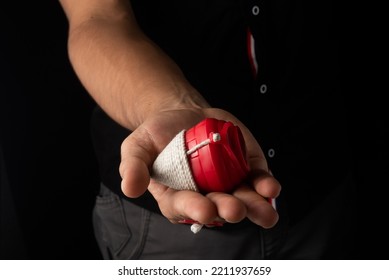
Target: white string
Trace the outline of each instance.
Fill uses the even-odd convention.
[[[212,141],[211,139],[207,139],[194,146],[185,153],[188,155],[189,155],[193,153],[199,149],[211,143],[212,142],[216,142],[221,140],[221,137],[219,133],[212,133]]]

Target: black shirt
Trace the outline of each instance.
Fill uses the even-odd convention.
[[[292,220],[298,220],[338,185],[347,174],[350,167],[350,154],[347,137],[346,114],[343,94],[340,88],[340,78],[338,60],[338,35],[334,13],[331,9],[334,3],[296,0],[248,1],[229,0],[163,1],[131,1],[140,25],[144,32],[172,57],[181,68],[188,79],[208,101],[212,106],[226,109],[243,121],[256,137],[266,155],[270,168],[283,187],[282,195],[287,202]],[[92,130],[103,183],[122,196],[118,168],[120,161],[120,144],[131,133],[111,120],[98,108],[94,116]],[[150,209],[159,210],[150,194],[146,193],[142,198],[131,200]]]

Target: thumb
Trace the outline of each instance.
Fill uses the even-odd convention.
[[[141,196],[146,190],[150,182],[150,176],[149,167],[151,164],[157,153],[154,144],[146,130],[138,128],[124,140],[121,146],[121,162],[119,168],[120,175],[122,179],[121,188],[124,194],[128,197],[135,198]]]

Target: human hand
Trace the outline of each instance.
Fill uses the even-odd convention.
[[[122,177],[122,191],[129,197],[137,197],[141,195],[148,189],[157,201],[163,215],[174,224],[186,219],[195,220],[202,224],[207,224],[217,221],[223,221],[231,223],[236,223],[247,217],[253,222],[265,228],[269,228],[275,225],[278,220],[278,214],[266,198],[274,198],[278,196],[281,188],[277,180],[269,173],[266,161],[260,146],[246,127],[233,116],[225,111],[217,109],[204,109],[199,111],[189,110],[173,110],[162,112],[157,115],[150,117],[131,134],[122,144],[122,159],[120,167],[120,173]],[[250,170],[247,183],[243,183],[230,194],[217,192],[212,192],[205,195],[196,192],[183,190],[178,191],[163,185],[150,178],[151,166],[158,155],[177,133],[184,129],[188,129],[202,120],[209,117],[230,121],[239,126],[245,139]]]

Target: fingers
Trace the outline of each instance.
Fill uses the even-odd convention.
[[[257,193],[266,198],[274,198],[278,197],[281,191],[281,186],[278,180],[271,175],[271,173],[259,169],[255,169],[250,171],[249,177],[249,181]]]
[[[265,228],[272,228],[277,222],[279,217],[272,205],[252,188],[245,186],[240,187],[234,192],[233,196],[225,193],[210,193],[205,196],[199,193],[191,191],[178,191],[167,187],[152,181],[149,186],[149,191],[157,201],[163,215],[173,223],[177,223],[181,220],[190,219],[201,224],[209,224],[213,222],[222,220],[231,223],[237,223],[241,221],[245,218],[249,218],[252,222]]]
[[[279,218],[278,214],[271,204],[262,196],[255,191],[251,188],[246,186],[242,186],[236,190],[233,195],[238,198],[246,205],[247,209],[247,216],[252,222],[265,228],[271,228],[277,223]]]
[[[259,175],[259,171],[254,179],[255,187],[251,187],[242,185],[231,194],[216,192],[209,193],[205,196],[199,193],[191,191],[178,191],[160,184],[152,180],[151,181],[148,189],[157,201],[162,212],[162,214],[172,222],[176,223],[181,220],[190,219],[198,222],[201,224],[207,224],[220,220],[231,223],[237,223],[241,221],[246,217],[256,224],[266,228],[272,228],[278,221],[279,217],[277,212],[269,202],[266,197],[276,198],[280,191],[280,186],[277,180],[268,173],[264,172]],[[261,190],[262,195],[257,192],[257,189]]]
[[[281,186],[278,180],[272,176],[272,174],[266,171],[259,169],[252,169],[248,177],[251,187],[245,186],[240,187],[234,192],[234,196],[240,199],[247,206],[247,217],[253,222],[265,228],[272,228],[278,221],[279,217],[277,212],[272,203],[269,203],[268,198],[272,198],[273,199],[278,197],[281,191]]]
[[[240,200],[233,196],[229,194],[216,192],[213,192],[206,195],[206,197],[210,199],[215,205],[218,213],[218,217],[227,222],[232,223],[236,223],[241,221],[245,218],[247,214],[247,210],[245,204]]]
[[[190,219],[198,222],[201,224],[209,224],[218,221],[233,223],[241,222],[246,216],[247,212],[245,204],[237,198],[229,194],[216,192],[210,193],[205,196],[199,193],[191,191],[177,191],[157,183],[155,181],[151,181],[148,189],[157,201],[164,216],[174,223],[184,219]]]

